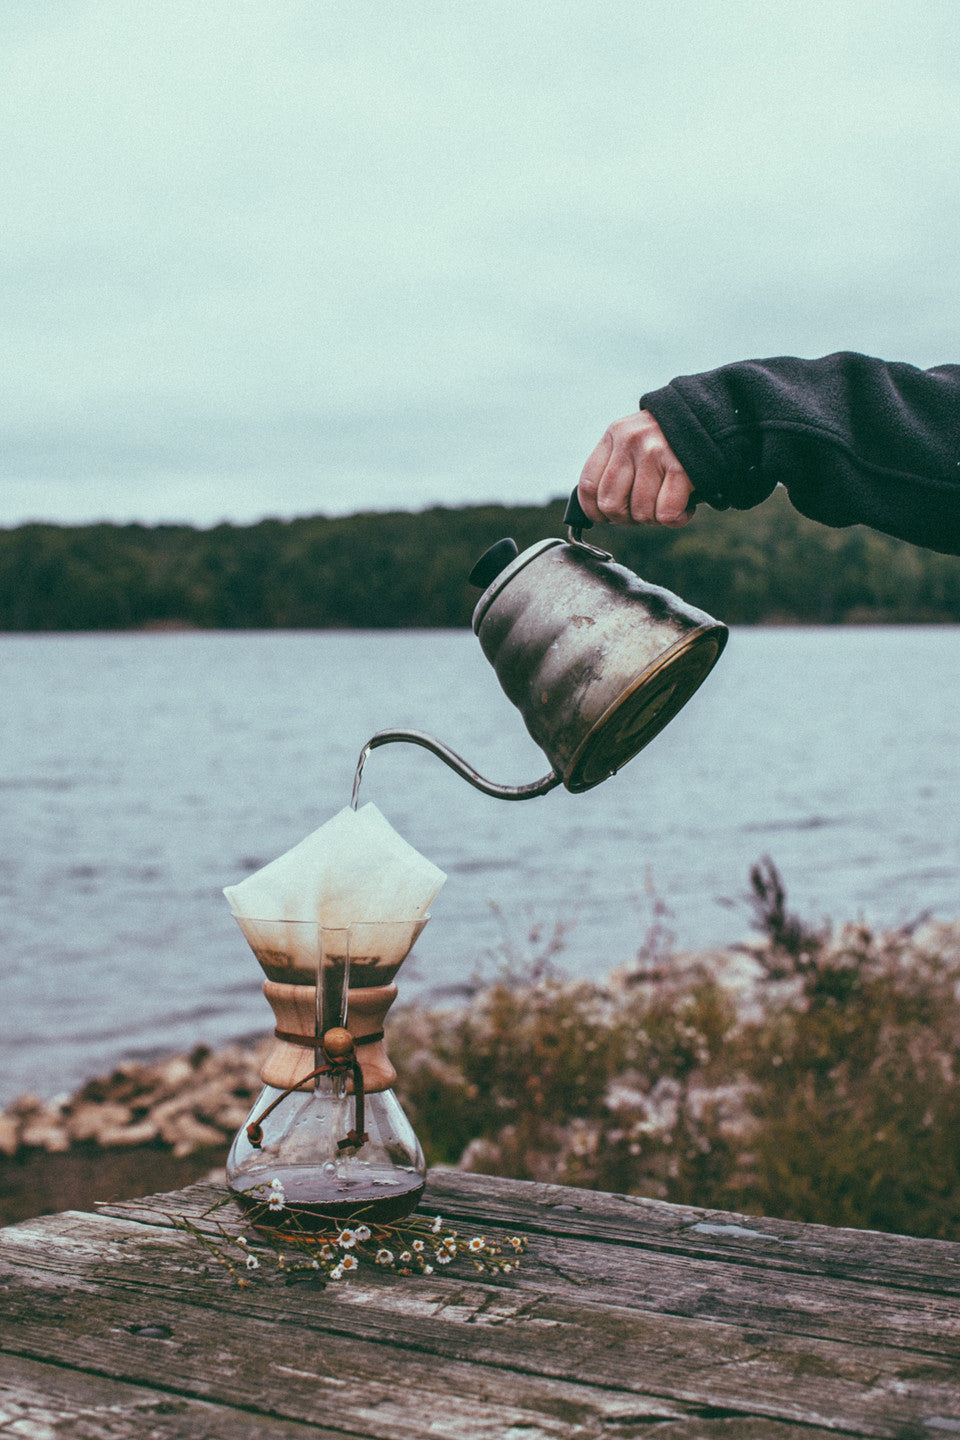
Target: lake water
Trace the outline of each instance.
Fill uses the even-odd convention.
[[[399,726],[431,730],[489,777],[509,784],[533,780],[549,769],[469,632],[219,633],[0,637],[0,1104],[26,1088],[51,1096],[131,1055],[148,1055],[268,1030],[270,1019],[256,966],[219,891],[298,841],[347,802],[357,753],[375,729]],[[769,853],[783,872],[792,906],[807,916],[902,921],[926,909],[946,918],[960,915],[960,629],[738,630],[713,675],[671,726],[617,777],[582,796],[559,791],[521,804],[505,804],[476,793],[425,751],[402,745],[377,750],[368,761],[361,800],[374,800],[401,834],[449,874],[428,926],[401,975],[401,996],[456,992],[505,953],[530,954],[529,932],[565,925],[564,963],[571,971],[600,974],[634,956],[652,919],[652,893],[667,903],[679,946],[700,947],[735,941],[749,929],[743,896],[751,863]]]

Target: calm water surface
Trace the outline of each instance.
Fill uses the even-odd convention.
[[[0,1059],[0,1104],[24,1089],[56,1094],[125,1057],[150,1054],[267,1030],[270,1016],[260,992],[260,974],[219,891],[295,843],[347,802],[357,753],[374,730],[400,725],[433,731],[491,778],[511,784],[535,779],[549,769],[469,632],[267,633],[0,637]],[[749,926],[743,896],[750,863],[769,853],[782,870],[793,905],[807,915],[899,921],[925,910],[959,916],[960,628],[736,631],[715,673],[671,726],[615,779],[580,797],[560,791],[522,804],[504,804],[476,793],[422,749],[395,746],[376,751],[368,762],[361,800],[374,800],[401,834],[449,874],[430,923],[402,974],[402,994],[455,992],[509,950],[528,954],[530,929],[565,923],[564,963],[573,971],[600,973],[633,957],[651,921],[651,892],[668,903],[679,945],[706,946],[740,939]]]

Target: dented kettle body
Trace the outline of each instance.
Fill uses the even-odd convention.
[[[473,617],[473,628],[508,698],[517,706],[534,741],[543,749],[567,790],[585,791],[609,777],[658,734],[703,681],[720,654],[729,635],[725,626],[666,590],[649,583],[593,546],[554,538],[541,541],[520,554],[500,572],[479,598]]]

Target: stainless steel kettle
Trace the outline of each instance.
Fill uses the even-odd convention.
[[[554,767],[548,775],[528,785],[509,787],[490,782],[439,741],[419,731],[389,730],[376,733],[360,753],[354,787],[354,805],[366,756],[378,746],[403,740],[426,747],[482,792],[504,799],[525,799],[546,793],[561,783],[572,793],[588,790],[617,772],[661,731],[699,687],[722,652],[729,633],[726,626],[662,588],[648,583],[581,537],[590,524],[573,492],[564,517],[569,539],[546,538],[520,553],[513,539],[501,540],[480,557],[469,580],[483,590],[473,614],[473,628],[509,699],[519,708],[528,730]]]

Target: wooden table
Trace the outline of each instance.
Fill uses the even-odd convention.
[[[0,1436],[217,1440],[376,1437],[380,1440],[538,1440],[542,1437],[711,1437],[815,1440],[828,1434],[942,1439],[960,1433],[960,1245],[721,1214],[614,1195],[436,1171],[425,1205],[465,1233],[501,1228],[530,1236],[520,1271],[500,1278],[461,1272],[407,1277],[365,1269],[320,1291],[271,1283],[244,1290],[202,1272],[195,1248],[156,1213],[116,1205],[99,1215],[69,1211],[0,1230]],[[196,1185],[163,1199],[164,1208],[198,1213],[211,1193]]]

